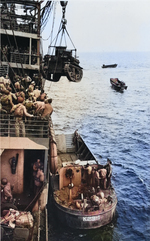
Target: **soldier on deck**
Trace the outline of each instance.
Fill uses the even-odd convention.
[[[40,76],[39,78],[38,74],[33,74],[33,80],[35,83],[35,85],[39,86],[40,84]]]
[[[31,76],[28,76],[26,73],[23,79],[22,77],[22,81],[24,82],[23,86],[24,84],[25,89],[27,89],[32,81],[33,80],[29,77]]]
[[[40,163],[40,159],[37,159],[37,163],[36,161],[33,165],[33,170],[34,186],[34,193],[35,195],[38,194],[43,184],[44,180],[43,166],[41,162]]]
[[[35,89],[36,90],[33,90],[34,95],[35,99],[35,101],[39,98],[41,94],[41,90],[37,89],[40,87],[36,86]]]
[[[15,102],[16,104],[19,103],[23,103],[25,99],[25,94],[23,90],[24,90],[23,86],[21,86],[19,82],[16,82],[15,85],[16,93],[15,94],[17,98],[17,101]]]
[[[52,99],[51,98],[46,100],[45,101],[45,105],[44,110],[42,114],[42,117],[46,119],[48,119],[51,114],[52,114],[53,110],[53,108],[51,104],[52,103]]]
[[[7,202],[11,202],[13,200],[12,191],[14,186],[10,184],[6,178],[2,178],[1,183],[1,202],[3,203]]]
[[[4,111],[5,112],[10,113],[10,111],[13,106],[14,105],[12,100],[12,96],[9,90],[7,90],[4,86],[4,88],[2,87],[0,91],[0,99],[1,107]]]
[[[13,76],[13,80],[14,84],[15,82],[19,82],[20,84],[21,80],[21,77],[17,74],[15,72],[14,78]]]
[[[33,93],[34,89],[35,84],[33,80],[32,82],[29,86],[27,90],[26,88],[26,97],[28,98],[32,97],[32,100],[35,101],[36,99],[34,96],[34,91]]]
[[[12,113],[13,111],[16,118],[15,127],[16,136],[19,137],[20,135],[20,128],[22,131],[22,136],[25,137],[25,125],[23,119],[23,117],[33,117],[33,115],[29,114],[27,111],[25,106],[21,103],[18,104],[13,106],[13,108],[11,110]]]

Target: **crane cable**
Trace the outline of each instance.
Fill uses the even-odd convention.
[[[51,38],[51,42],[52,40],[52,39],[54,27],[56,14],[56,1],[54,4],[54,8],[53,6],[54,10],[53,18],[52,25],[51,32],[48,38],[46,39],[41,38],[45,41],[46,41]]]
[[[64,35],[64,38],[66,46],[67,46],[66,38],[65,35],[65,31],[68,36],[75,50],[75,58],[76,56],[76,49],[74,44],[67,30],[65,24],[66,26],[65,13],[65,7],[61,7],[63,8],[62,12],[63,10],[63,13],[60,24],[58,32],[56,36],[50,44],[48,48],[50,48],[51,47],[54,40],[55,40],[55,42],[54,46],[56,46],[58,38],[58,37],[62,30],[62,32],[60,41],[60,45],[62,44],[62,40]],[[60,56],[57,56],[57,58],[54,70],[54,75],[56,72],[56,71],[58,63],[58,57]],[[53,50],[54,52],[54,49]]]

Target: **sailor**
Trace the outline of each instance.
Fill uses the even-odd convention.
[[[6,178],[2,178],[1,181],[1,196],[2,200],[1,201],[2,203],[7,202],[11,202],[13,199],[12,192],[14,185],[11,185]]]
[[[25,137],[25,125],[23,119],[23,117],[33,117],[33,115],[29,114],[27,111],[25,106],[21,103],[18,104],[13,106],[13,108],[11,110],[12,113],[13,111],[16,118],[15,124],[15,128],[16,136],[19,137],[20,135],[20,128],[22,131],[22,136]]]

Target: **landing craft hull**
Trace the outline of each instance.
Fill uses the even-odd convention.
[[[110,81],[112,88],[116,90],[117,91],[123,92],[123,91],[127,89],[127,87],[123,81],[121,81],[117,78],[110,78]]]
[[[102,212],[98,210],[99,211],[89,212],[88,215],[85,211],[85,213],[82,211],[78,211],[70,210],[60,205],[54,200],[54,204],[56,209],[57,216],[61,223],[66,225],[71,228],[78,229],[95,229],[106,225],[113,221],[113,219],[115,215],[117,202],[117,197],[115,202],[109,210],[105,211]]]
[[[109,65],[103,65],[102,68],[116,68],[117,66],[117,64],[113,64]]]

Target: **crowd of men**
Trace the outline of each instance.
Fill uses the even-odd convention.
[[[43,91],[41,84],[41,80],[39,78],[37,74],[33,75],[33,79],[32,81],[31,77],[26,74],[25,73],[24,77],[21,77],[17,75],[14,76],[13,83],[15,84],[12,84],[7,74],[6,78],[2,76],[0,78],[0,111],[1,113],[10,114],[14,114],[16,122],[15,124],[16,136],[19,136],[19,128],[23,129],[22,130],[22,134],[25,138],[25,132],[24,117],[33,117],[37,116],[46,119],[48,119],[51,114],[52,114],[53,110],[52,105],[51,107],[52,99],[48,98],[47,94]]]
[[[16,62],[24,64],[29,64],[29,60],[30,54],[29,47],[24,46],[24,47],[13,48],[15,47],[13,46],[4,45],[2,44],[1,48],[0,46],[1,52],[1,60],[5,62]],[[31,65],[35,65],[37,62],[37,51],[35,47],[33,45],[31,52]]]

